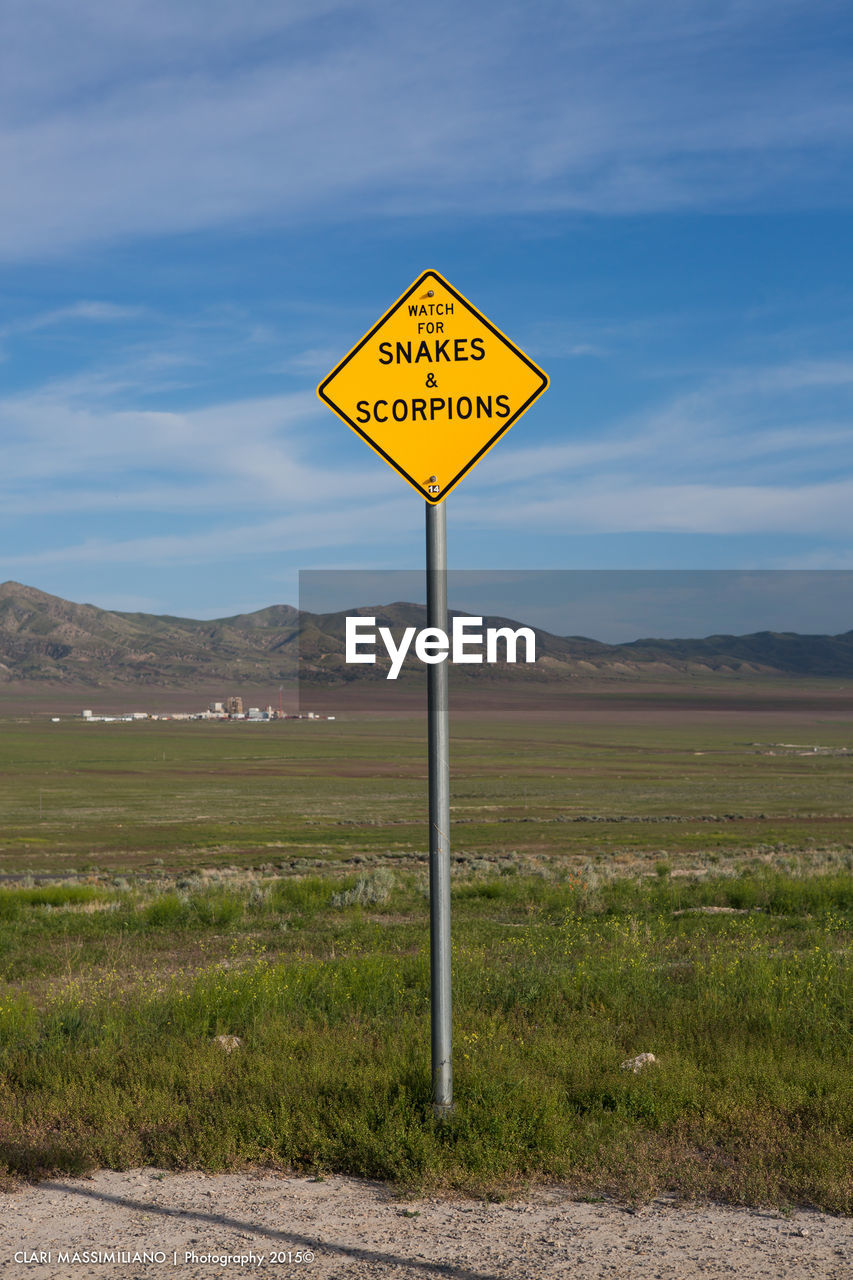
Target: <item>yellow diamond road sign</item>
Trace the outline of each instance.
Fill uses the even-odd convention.
[[[425,271],[317,387],[320,398],[432,504],[438,503],[506,432],[548,386],[548,376],[436,271]]]

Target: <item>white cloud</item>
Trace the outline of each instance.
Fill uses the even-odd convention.
[[[853,402],[850,391],[853,365],[841,358],[716,372],[705,384],[597,432],[596,437],[526,448],[513,447],[512,434],[478,466],[479,493],[470,485],[455,503],[456,515],[470,527],[504,527],[554,533],[632,533],[639,532],[735,534],[781,533],[849,538],[853,533]],[[496,503],[495,494],[512,495]]]
[[[182,412],[115,408],[98,402],[102,384],[81,376],[32,394],[0,400],[0,513],[3,517],[69,514],[88,515],[142,511],[179,514],[290,509],[310,514],[312,506],[325,509],[360,501],[366,491],[379,500],[395,492],[395,478],[360,452],[356,465],[318,450],[315,433],[305,428],[328,413],[312,392],[235,401]]]
[[[512,434],[480,464],[479,476],[490,485],[541,479],[546,483],[572,484],[583,478],[609,476],[617,487],[650,478],[679,483],[696,479],[729,482],[734,472],[740,484],[786,483],[793,486],[826,475],[853,474],[853,364],[848,359],[829,359],[716,370],[694,388],[596,430],[592,436],[529,447],[516,447]],[[566,434],[571,437],[574,427],[569,422]]]
[[[390,559],[408,553],[414,508],[403,483],[332,419],[311,391],[171,411],[134,408],[138,388],[119,388],[109,371],[53,383],[40,391],[0,400],[0,512],[4,518],[69,517],[63,544],[39,549],[7,560],[8,572],[62,564],[199,563],[277,551],[331,548],[336,555],[382,543]],[[841,358],[717,372],[705,382],[639,414],[597,428],[586,438],[516,448],[512,432],[452,498],[453,520],[464,534],[512,530],[534,535],[649,532],[722,535],[779,534],[849,539],[853,531],[853,444],[850,365]],[[141,537],[129,517],[134,512],[158,512],[160,533]],[[91,536],[85,524],[88,519],[113,520],[115,536]],[[798,416],[808,415],[808,432]]]
[[[32,316],[11,322],[0,328],[0,338],[15,334],[30,333],[79,321],[110,324],[137,318],[144,313],[142,308],[122,306],[102,301],[80,301],[80,302],[36,314]]]
[[[354,501],[311,512],[298,511],[274,519],[237,525],[227,524],[186,534],[176,533],[121,539],[90,538],[81,542],[3,557],[3,574],[87,564],[164,566],[221,563],[250,556],[263,556],[272,553],[305,553],[332,547],[345,549],[351,545],[354,529],[358,529],[359,539],[368,543],[387,540],[389,529],[405,524],[407,516],[404,499],[372,505],[375,520],[368,524],[363,521],[360,504]]]
[[[501,513],[500,526],[559,533],[631,533],[642,532],[736,534],[812,534],[853,537],[853,480],[796,487],[742,485],[656,484],[644,478],[632,484],[577,486],[556,494],[521,495]],[[483,512],[476,513],[477,523],[486,523]],[[470,507],[465,514],[471,520]]]
[[[833,33],[841,6],[793,0],[722,5],[622,2],[513,5],[506,0],[457,6],[439,0],[428,13],[384,0],[345,4],[109,3],[93,0],[69,7],[58,0],[35,0],[6,17],[0,79],[5,124],[0,131],[0,254],[12,258],[61,252],[80,243],[265,220],[280,223],[418,214],[571,209],[617,212],[755,204],[848,203],[853,193],[843,159],[853,137],[853,83],[843,44]]]
[[[313,375],[321,377],[327,374],[335,367],[342,357],[342,352],[338,349],[330,347],[320,347],[307,349],[296,354],[286,361],[282,368],[291,371]]]

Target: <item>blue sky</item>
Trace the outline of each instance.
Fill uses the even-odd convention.
[[[515,3],[294,3],[15,0],[5,7],[0,55],[0,576],[102,606],[212,618],[295,599],[300,568],[409,569],[423,563],[423,503],[315,397],[315,385],[421,271],[435,267],[549,373],[552,386],[447,500],[450,562],[459,569],[853,569],[853,11],[847,3],[789,0]]]

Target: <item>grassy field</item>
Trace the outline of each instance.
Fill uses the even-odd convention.
[[[728,711],[661,700],[656,711],[601,703],[601,714],[455,717],[453,748],[453,890],[456,1112],[442,1125],[430,1115],[425,743],[421,717],[389,717],[266,725],[47,723],[36,717],[0,724],[0,1161],[9,1180],[98,1165],[225,1169],[249,1163],[388,1178],[407,1188],[456,1188],[497,1196],[536,1180],[561,1180],[581,1195],[644,1198],[657,1192],[853,1212],[853,816],[853,720],[845,709],[833,716],[824,693],[815,701],[746,698]],[[658,1061],[635,1075],[620,1063],[645,1051]]]
[[[80,721],[3,723],[0,735],[0,873],[170,869],[210,865],[299,869],[332,863],[343,868],[357,859],[415,859],[424,853],[426,780],[423,718],[390,717],[329,722],[287,721],[269,725],[182,723],[84,725]],[[623,858],[739,854],[788,843],[795,851],[849,842],[851,829],[850,772],[853,755],[853,713],[811,715],[792,702],[789,717],[769,711],[720,712],[673,708],[610,711],[605,698],[600,715],[454,717],[452,750],[454,849],[459,858]]]

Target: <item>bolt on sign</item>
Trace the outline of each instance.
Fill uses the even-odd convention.
[[[498,441],[548,386],[548,376],[523,352],[436,271],[424,271],[316,389],[320,398],[431,504],[439,503]]]

